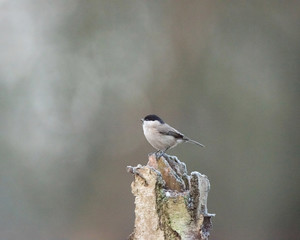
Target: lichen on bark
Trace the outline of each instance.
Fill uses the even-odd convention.
[[[157,160],[154,154],[149,156],[149,160],[146,166],[127,167],[128,171],[134,175],[134,180],[131,185],[133,193],[135,197],[135,226],[134,231],[128,238],[132,240],[169,240],[208,239],[211,227],[211,217],[215,215],[207,213],[207,197],[210,186],[208,178],[204,175],[197,172],[193,172],[189,176],[186,166],[183,162],[179,161],[177,157],[165,155]]]

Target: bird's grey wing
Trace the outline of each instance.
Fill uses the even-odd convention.
[[[177,139],[181,139],[185,140],[186,138],[183,134],[178,131],[167,124],[164,124],[164,125],[158,128],[159,133],[161,133],[161,134],[175,137]]]
[[[165,135],[169,136],[173,136],[176,139],[180,139],[184,141],[185,142],[189,142],[193,143],[202,147],[206,147],[204,145],[189,138],[185,136],[181,133],[167,124],[165,124],[158,127],[158,129],[159,133]]]

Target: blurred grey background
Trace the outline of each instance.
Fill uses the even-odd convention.
[[[0,236],[0,240],[110,240],[125,239],[132,232],[134,224],[134,200],[130,187],[132,176],[126,172],[126,165],[147,164],[147,154],[153,150],[143,137],[140,119],[149,113],[155,113],[188,136],[206,145],[205,150],[187,144],[168,151],[187,163],[188,171],[198,171],[208,176],[211,182],[208,205],[210,213],[216,213],[211,240],[300,239],[299,113],[300,31],[300,1],[126,1],[66,0],[60,1],[30,0],[16,1],[0,0]]]

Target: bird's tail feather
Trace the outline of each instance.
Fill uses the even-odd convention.
[[[204,147],[206,146],[198,142],[191,139],[187,139],[187,143],[188,142],[198,145],[199,146]]]

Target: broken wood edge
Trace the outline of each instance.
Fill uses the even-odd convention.
[[[135,176],[132,185],[132,192],[135,197],[135,203],[136,207],[135,212],[135,227],[133,232],[129,237],[130,240],[152,239],[160,240],[195,239],[208,240],[212,226],[211,218],[216,215],[208,213],[207,208],[207,199],[210,188],[210,184],[207,176],[194,171],[188,176],[185,164],[179,161],[177,157],[173,157],[165,156],[154,160],[151,154],[147,166],[138,165],[135,167],[128,166],[127,171]],[[166,180],[169,181],[169,179],[164,179],[164,175],[160,171],[175,174],[174,178],[180,178],[185,184],[186,188],[180,190],[168,189]],[[168,161],[175,160],[170,164],[163,164],[163,169],[158,170],[159,161]],[[153,228],[148,226],[156,226]]]

